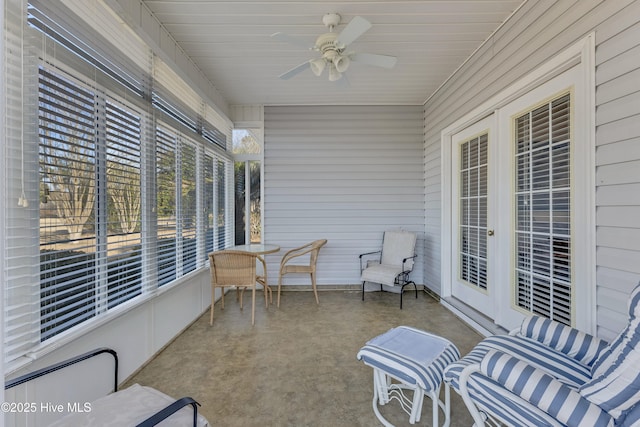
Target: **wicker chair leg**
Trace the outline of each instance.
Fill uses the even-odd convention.
[[[316,278],[314,273],[310,273],[311,277],[312,288],[315,296],[316,302],[319,306],[319,301],[316,283]]]
[[[254,287],[252,289],[252,325],[255,325],[255,299],[256,287],[254,284]]]
[[[209,317],[209,326],[213,325],[213,306],[215,305],[216,301],[215,296],[216,298],[216,292],[215,288],[211,290],[211,314]]]

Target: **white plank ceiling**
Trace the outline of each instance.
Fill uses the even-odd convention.
[[[424,0],[391,1],[371,0],[340,1],[269,0],[143,0],[143,2],[231,105],[244,104],[287,105],[421,105],[521,4],[523,0]],[[374,26],[349,46],[352,51],[396,56],[398,60],[394,69],[385,69],[352,62],[347,72],[348,87],[328,81],[326,69],[319,78],[308,69],[287,81],[279,79],[278,75],[320,54],[291,44],[278,41],[269,37],[276,31],[307,40],[312,46],[318,36],[328,31],[321,21],[325,13],[340,13],[342,21],[335,31],[340,32],[351,19],[360,15]]]

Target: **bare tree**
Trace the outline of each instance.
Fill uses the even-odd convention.
[[[140,219],[141,208],[140,174],[138,169],[130,165],[122,164],[110,161],[107,166],[107,188],[109,197],[113,205],[121,230],[125,233],[131,233],[135,231]]]
[[[68,231],[69,239],[74,240],[81,238],[84,226],[92,214],[95,200],[95,167],[93,162],[88,159],[80,145],[70,144],[65,158],[54,156],[49,156],[50,162],[48,169],[48,176],[51,187],[48,198],[54,203],[58,218],[62,220]]]

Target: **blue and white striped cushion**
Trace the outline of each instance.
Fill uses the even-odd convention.
[[[628,306],[629,322],[627,326],[610,344],[601,354],[599,358],[594,363],[592,367],[592,377],[596,378],[604,374],[618,360],[620,360],[625,347],[631,338],[631,334],[638,328],[638,319],[640,319],[640,285],[637,285],[632,291],[629,299]]]
[[[538,369],[542,369],[571,387],[577,387],[590,380],[590,368],[554,349],[548,347],[538,341],[520,336],[499,335],[486,338],[474,347],[471,352],[458,361],[448,366],[444,374],[444,380],[459,391],[459,378],[463,369],[470,364],[479,364],[490,349],[498,350],[524,360]],[[496,418],[509,425],[545,427],[558,426],[563,425],[540,409],[500,386],[493,380],[482,375],[472,374],[468,386],[471,395],[475,402],[482,410],[492,414]]]
[[[516,426],[557,427],[565,427],[561,423],[548,414],[515,394],[512,393],[501,386],[495,381],[486,376],[475,373],[470,376],[467,386],[471,396],[475,404],[480,411],[490,414],[492,418],[496,419],[507,425]]]
[[[536,340],[573,358],[585,365],[590,366],[594,363],[608,344],[607,342],[568,326],[549,319],[537,316],[530,316],[523,321],[520,330],[520,335]]]
[[[629,304],[629,324],[602,354],[601,358],[596,361],[592,368],[593,379],[580,387],[580,393],[592,402],[599,405],[616,419],[621,417],[624,411],[628,410],[640,401],[640,286],[636,286],[630,297]]]
[[[522,360],[496,350],[490,350],[480,363],[480,372],[492,379],[508,390],[544,411],[562,423],[568,426],[609,426],[613,424],[613,419],[599,407],[585,399],[580,394],[543,371],[535,368]]]
[[[404,326],[400,326],[376,337],[366,343],[357,354],[357,359],[362,360],[368,365],[381,370],[401,380],[407,384],[414,384],[426,391],[436,390],[440,386],[446,366],[459,359],[460,355],[456,347],[449,341],[441,337],[416,329]]]
[[[560,381],[574,387],[580,386],[591,379],[590,368],[558,351],[548,347],[538,341],[520,336],[497,335],[486,338],[476,345],[472,351],[457,362],[453,363],[445,372],[444,380],[451,384],[454,388],[458,389],[458,378],[462,370],[471,363],[480,363],[488,351],[493,349],[498,350],[524,360],[535,368],[540,369],[549,373]]]
[[[640,427],[640,402],[628,410],[623,412],[620,418],[615,421],[618,426],[629,427]]]

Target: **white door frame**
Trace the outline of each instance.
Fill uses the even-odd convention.
[[[574,126],[574,139],[581,142],[581,149],[572,151],[574,169],[572,173],[572,192],[579,195],[571,209],[575,212],[580,212],[580,216],[572,216],[572,238],[580,238],[573,247],[574,264],[584,267],[573,272],[573,282],[581,286],[574,294],[575,315],[574,326],[588,333],[596,333],[595,301],[596,283],[595,264],[595,35],[592,33],[539,67],[526,76],[459,119],[441,132],[441,168],[442,172],[441,191],[441,272],[442,276],[441,297],[446,298],[452,296],[452,244],[452,227],[456,226],[452,213],[452,203],[457,203],[452,197],[452,186],[454,169],[452,163],[453,135],[496,111],[572,67],[580,67],[580,77],[574,88],[582,93],[583,102],[573,105],[574,116],[579,119],[580,126]],[[575,175],[582,178],[574,179]]]

